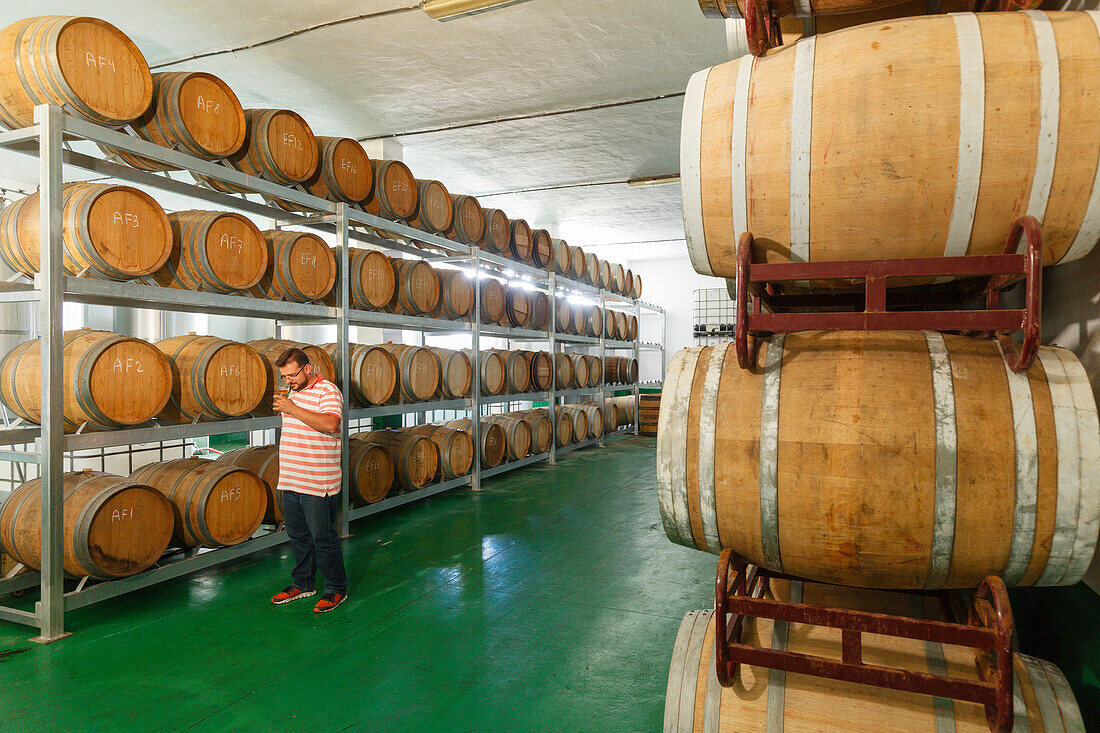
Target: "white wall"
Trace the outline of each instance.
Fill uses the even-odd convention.
[[[692,334],[694,291],[698,289],[725,288],[725,280],[701,275],[694,270],[685,251],[682,256],[670,259],[628,261],[625,265],[642,278],[642,300],[662,307],[666,310],[665,351],[666,370],[668,362],[677,351],[695,345]],[[644,341],[660,341],[660,335],[654,327],[659,323],[659,318],[643,317],[640,327],[640,338]],[[641,365],[643,381],[659,377],[652,371],[660,368],[643,359]]]

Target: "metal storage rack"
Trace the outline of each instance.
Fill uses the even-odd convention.
[[[349,521],[388,510],[465,485],[479,490],[482,479],[545,460],[553,464],[558,453],[603,442],[603,435],[562,449],[551,443],[550,451],[486,470],[480,466],[480,450],[475,449],[471,474],[354,509],[349,506],[347,445],[350,420],[451,409],[471,413],[476,447],[482,408],[499,403],[547,400],[552,414],[560,399],[595,395],[602,402],[606,387],[542,392],[482,397],[477,362],[481,336],[505,338],[512,342],[546,342],[553,353],[561,343],[598,346],[601,361],[606,350],[632,350],[637,359],[639,343],[556,334],[555,294],[560,286],[597,296],[602,307],[609,303],[632,308],[639,319],[643,312],[663,316],[663,310],[559,277],[550,273],[293,189],[248,176],[219,163],[202,160],[66,115],[62,108],[45,104],[35,109],[35,126],[0,134],[0,148],[39,158],[40,194],[41,270],[32,283],[0,282],[0,303],[36,302],[43,357],[41,425],[17,425],[0,430],[0,460],[21,464],[38,464],[42,483],[42,570],[0,579],[0,597],[39,586],[40,596],[33,612],[0,605],[0,619],[39,628],[35,641],[48,642],[65,637],[65,612],[254,553],[287,541],[286,533],[276,528],[236,546],[190,552],[131,577],[89,584],[83,578],[74,590],[66,591],[63,570],[63,456],[76,451],[190,439],[229,432],[274,430],[282,423],[279,415],[64,435],[62,424],[62,302],[238,316],[274,321],[276,336],[282,323],[336,325],[338,349],[336,365],[342,384],[349,385],[349,326],[389,327],[428,333],[470,333],[474,367],[470,399],[362,407],[344,407],[342,426],[344,482],[339,527],[346,536]],[[336,306],[267,300],[241,295],[226,295],[72,277],[62,272],[62,185],[65,166],[215,204],[228,209],[275,219],[279,226],[304,226],[335,235],[339,256]],[[351,239],[439,263],[465,263],[476,273],[510,271],[524,275],[551,296],[547,332],[508,328],[480,323],[480,288],[476,287],[471,323],[351,309],[349,300],[348,249]],[[312,214],[291,213],[240,195],[222,193],[160,173],[151,173],[72,149],[71,140],[101,143],[308,208]],[[378,237],[371,229],[408,241]],[[663,350],[661,344],[646,344],[645,349]],[[15,448],[33,444],[31,451]]]

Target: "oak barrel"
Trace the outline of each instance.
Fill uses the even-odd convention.
[[[621,417],[617,404],[611,400],[604,400],[603,407],[603,415],[604,433],[611,433],[619,429]]]
[[[504,314],[508,325],[519,328],[527,328],[530,320],[531,303],[528,292],[521,288],[509,286],[506,290]]]
[[[392,400],[398,392],[399,370],[396,358],[387,350],[381,347],[356,344],[349,344],[350,377],[352,382],[350,390],[338,378],[333,380],[341,390],[346,395],[356,404],[365,406],[386,404]],[[331,361],[335,363],[339,345],[335,343],[327,343],[320,347],[327,353]]]
[[[400,430],[378,430],[355,433],[353,438],[382,446],[389,454],[394,464],[397,483],[407,489],[420,489],[429,485],[437,473],[439,462],[439,450],[432,441],[420,435]]]
[[[152,274],[164,265],[173,249],[172,227],[166,214],[157,202],[145,192],[128,186],[91,183],[69,183],[62,186],[62,265],[65,273],[74,276],[84,273],[100,279],[127,280]],[[16,201],[0,211],[0,259],[13,270],[31,277],[40,270],[39,194],[35,193]]]
[[[466,320],[473,310],[475,293],[474,288],[474,283],[466,273],[460,270],[437,270],[440,280],[441,293],[438,308],[440,317],[452,320]]]
[[[531,446],[531,453],[540,454],[548,451],[553,439],[553,425],[547,415],[534,410],[508,412],[508,416],[519,419],[527,423],[530,432]]]
[[[509,220],[510,235],[509,244],[509,256],[517,261],[527,263],[532,263],[532,231],[526,220],[521,219]]]
[[[482,425],[489,424],[495,424],[500,426],[505,435],[506,455],[509,461],[519,460],[527,457],[530,453],[531,441],[531,434],[529,426],[524,420],[504,415],[489,415],[482,418]]]
[[[634,287],[635,283],[633,273],[628,267],[624,273],[623,295],[629,298],[635,298],[634,294]]]
[[[543,351],[524,351],[523,353],[528,361],[530,369],[530,390],[535,391],[546,391],[550,389],[553,383],[553,361],[549,352]]]
[[[363,440],[351,440],[348,447],[349,459],[349,484],[352,491],[351,495],[355,504],[360,506],[379,502],[389,494],[394,484],[396,468],[389,451],[380,444]]]
[[[604,433],[604,421],[603,412],[601,406],[592,402],[587,402],[577,405],[578,409],[585,413],[588,421],[588,431],[589,437],[598,437]]]
[[[600,259],[598,262],[598,280],[597,287],[604,289],[610,289],[611,279],[611,265],[605,260]]]
[[[585,265],[583,278],[585,282],[595,287],[599,287],[600,279],[600,268],[599,264],[600,260],[593,253],[586,253],[584,256],[584,265]]]
[[[497,280],[490,277],[479,280],[480,289],[480,308],[481,322],[494,324],[499,322],[505,313],[506,303],[506,294],[504,286]]]
[[[586,255],[580,247],[572,246],[570,249],[570,268],[568,277],[581,282],[585,281],[586,269]]]
[[[364,211],[390,220],[404,220],[413,216],[417,209],[418,191],[415,177],[405,164],[396,160],[378,160],[372,159],[370,163],[373,174],[373,185],[368,196],[361,204]]]
[[[557,333],[573,333],[573,307],[565,298],[557,298],[555,309],[555,325]]]
[[[399,391],[402,401],[409,402],[425,401],[434,397],[439,389],[441,372],[440,359],[428,348],[402,344],[386,343],[378,346],[393,355],[398,365]]]
[[[585,440],[590,437],[595,437],[595,433],[590,433],[589,426],[588,413],[582,409],[579,405],[573,404],[571,405],[561,405],[556,408],[557,411],[568,414],[572,420],[572,443],[578,443]]]
[[[506,393],[512,394],[525,392],[529,389],[531,381],[530,366],[527,360],[520,351],[498,350],[494,349],[493,352],[499,354],[504,361],[504,370],[506,385]]]
[[[267,269],[269,252],[261,230],[249,219],[234,212],[208,211],[182,211],[168,215],[175,244],[169,257],[163,266],[145,280],[150,284],[186,290],[231,293],[249,289],[258,284]]]
[[[617,312],[609,308],[604,311],[603,333],[606,339],[618,339],[618,333],[616,315]]]
[[[160,413],[168,401],[172,388],[172,371],[168,360],[154,345],[140,339],[86,329],[65,331],[63,338],[63,424],[66,431],[75,431],[86,422],[89,428],[110,429],[141,424]],[[41,400],[41,348],[39,338],[17,345],[0,362],[0,397],[15,414],[30,422],[39,423]]]
[[[163,493],[172,504],[174,517],[173,544],[185,548],[200,546],[215,547],[236,545],[250,538],[262,522],[268,506],[267,491],[261,479],[248,470],[223,462],[193,457],[145,465],[131,473],[130,480],[149,485]]]
[[[673,648],[664,709],[664,730],[680,732],[785,730],[790,733],[844,729],[853,733],[882,733],[886,731],[984,733],[990,730],[984,705],[802,674],[776,672],[764,667],[741,663],[734,672],[732,687],[719,686],[715,672],[714,610],[688,611],[681,624]],[[1012,659],[1014,731],[1086,731],[1069,684],[1056,665],[1015,652]],[[766,598],[905,617],[947,621],[941,598],[836,587],[799,581],[789,582],[773,580]],[[861,634],[861,654],[866,663],[921,674],[948,675],[953,681],[979,682],[974,652],[963,647],[894,636]],[[745,616],[740,634],[743,645],[841,660],[844,647],[842,630],[821,626]]]
[[[641,393],[639,397],[638,405],[639,421],[638,426],[640,435],[657,436],[660,417],[661,393]]]
[[[470,472],[474,457],[472,437],[465,431],[436,425],[422,425],[408,428],[407,431],[429,438],[438,448],[440,457],[439,466],[436,476],[436,481],[448,480],[464,476]]]
[[[698,72],[690,81],[685,98],[681,141],[682,203],[689,252],[695,269],[705,275],[735,276],[735,245],[743,231],[754,234],[756,260],[772,262],[1001,254],[1013,220],[1028,213],[1041,221],[1046,264],[1071,261],[1086,255],[1100,238],[1100,217],[1092,216],[1100,190],[1100,137],[1096,133],[1094,100],[1100,97],[1098,22],[1088,13],[1014,13],[953,14],[898,19],[859,26],[811,38],[758,59],[750,56]],[[919,57],[929,49],[937,49],[937,64],[927,64]],[[998,100],[986,109],[981,100]]]
[[[480,371],[479,375],[481,394],[486,395],[495,395],[502,394],[506,387],[505,362],[501,354],[493,351],[481,351],[479,355],[480,363]],[[462,350],[465,355],[469,358],[471,354],[470,350]]]
[[[640,275],[634,274],[634,285],[631,297],[635,299],[640,299],[642,292],[642,280]]]
[[[153,74],[152,104],[144,114],[130,123],[130,127],[140,139],[207,160],[219,160],[237,152],[244,143],[247,130],[244,111],[236,95],[224,81],[208,72],[166,72]],[[178,170],[177,166],[164,163],[100,143],[102,149],[134,167],[151,171]]]
[[[369,157],[359,142],[351,138],[331,137],[317,137],[319,162],[318,169],[310,179],[305,182],[305,186],[313,195],[330,200],[352,204],[360,202],[367,198],[374,184],[373,168]]]
[[[264,397],[269,377],[267,365],[262,357],[248,345],[215,337],[191,334],[158,341],[155,346],[170,360],[172,376],[172,394],[159,417],[175,422],[192,422],[197,419],[216,420],[243,416],[256,408]]]
[[[549,269],[554,252],[554,246],[550,233],[544,229],[534,229],[531,233],[532,240],[531,259],[531,263],[537,267],[544,269]]]
[[[511,237],[511,223],[506,214],[501,209],[485,209],[483,216],[483,248],[493,253],[498,254],[508,255],[510,251]]]
[[[459,195],[452,196],[453,212],[453,217],[451,225],[445,232],[446,237],[464,244],[476,246],[480,244],[485,236],[485,229],[486,225],[485,214],[478,200],[472,196]]]
[[[310,233],[281,230],[270,230],[262,232],[268,248],[268,261],[267,268],[258,284],[248,291],[256,297],[297,302],[309,302],[325,298],[334,288],[337,269],[335,258],[327,244],[318,236]]]
[[[151,105],[153,84],[147,62],[133,41],[112,24],[98,18],[51,15],[22,19],[0,30],[0,123],[11,129],[29,127],[35,123],[33,112],[35,105],[50,104],[65,107],[68,114],[109,127],[120,127],[141,116]]]
[[[387,309],[392,312],[414,315],[428,314],[435,310],[439,302],[441,285],[438,273],[423,259],[391,259],[396,279],[396,289]]]
[[[562,352],[557,352],[553,354],[554,366],[555,384],[556,390],[565,390],[573,387],[575,377],[574,372],[573,360],[570,355]]]
[[[629,323],[627,315],[622,312],[616,312],[615,316],[616,328],[616,340],[631,340],[629,330]]]
[[[248,346],[255,350],[263,359],[267,373],[263,398],[255,411],[270,413],[275,389],[283,386],[279,368],[275,366],[276,361],[290,348],[300,348],[307,354],[314,373],[335,384],[337,380],[334,359],[324,348],[283,339],[263,339],[247,342]]]
[[[572,414],[556,408],[555,413],[556,424],[554,428],[554,439],[556,447],[563,447],[573,442],[573,423]],[[531,411],[537,413],[549,419],[549,408],[535,408]]]
[[[450,193],[442,182],[434,180],[416,179],[417,193],[417,209],[415,213],[409,220],[409,225],[430,233],[441,234],[451,227],[454,215],[454,206]]]
[[[589,380],[589,363],[584,354],[576,353],[567,354],[572,363],[573,371],[573,388],[578,389],[587,387]]]
[[[429,349],[439,360],[441,369],[440,373],[439,388],[436,395],[439,399],[448,400],[469,396],[472,382],[472,368],[469,356],[461,351],[430,347]]]
[[[479,431],[481,446],[481,465],[483,469],[498,466],[504,459],[506,448],[506,440],[503,428],[497,424],[481,421],[479,425]],[[445,427],[462,430],[472,435],[472,422],[468,417],[449,421],[444,423]]]
[[[263,522],[269,524],[276,524],[283,521],[281,494],[278,490],[279,470],[279,453],[277,444],[242,448],[226,452],[218,456],[218,460],[244,469],[259,477],[265,488],[267,495],[267,506]]]
[[[552,240],[553,248],[552,257],[549,269],[560,275],[568,275],[570,271],[571,259],[571,249],[567,242],[563,240],[556,239]]]
[[[316,139],[306,121],[292,110],[268,109],[245,109],[245,116],[248,130],[244,145],[235,153],[225,158],[230,165],[243,173],[275,183],[288,186],[304,183],[312,177],[317,170],[320,158]],[[251,193],[251,188],[195,174],[196,179],[215,190],[232,193]]]
[[[367,310],[380,310],[387,306],[394,298],[397,285],[394,266],[390,258],[376,250],[369,250],[352,247],[348,249],[349,265],[349,304],[352,309]],[[337,289],[335,286],[323,300],[327,305],[337,306]],[[332,247],[330,250],[339,270],[340,254],[338,249]]]
[[[164,496],[153,488],[118,476],[98,472],[85,471],[62,473],[63,568],[67,576],[106,579],[130,576],[145,570],[158,560],[171,542],[173,527],[173,508]],[[42,523],[40,479],[34,479],[15,488],[0,507],[0,548],[17,561],[37,570],[41,569]]]
[[[592,355],[584,355],[583,357],[587,363],[588,369],[588,376],[587,387],[597,387],[601,385],[603,373],[603,364],[600,357]]]
[[[1027,375],[1008,371],[996,342],[933,332],[804,332],[774,337],[763,343],[756,370],[741,370],[729,344],[681,351],[673,357],[665,387],[671,398],[660,418],[658,437],[658,488],[666,532],[681,544],[718,551],[729,546],[748,561],[802,577],[857,586],[926,589],[976,587],[986,574],[1000,575],[1009,586],[1073,584],[1083,576],[1093,555],[1100,518],[1100,435],[1093,396],[1083,366],[1069,351],[1043,346]],[[714,497],[713,510],[698,511]]]
[[[610,269],[611,281],[609,289],[620,295],[626,295],[625,282],[625,272],[622,264],[611,264]]]
[[[550,303],[549,296],[545,293],[541,291],[533,291],[528,293],[530,304],[530,315],[527,327],[532,330],[547,330],[549,322],[550,308]]]

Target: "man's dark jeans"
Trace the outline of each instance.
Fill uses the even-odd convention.
[[[346,593],[347,583],[339,535],[334,528],[340,501],[339,494],[327,496],[314,496],[291,491],[282,491],[282,500],[285,528],[290,538],[297,563],[292,573],[293,585],[308,592],[314,590],[316,574],[319,568],[324,577],[326,593]]]

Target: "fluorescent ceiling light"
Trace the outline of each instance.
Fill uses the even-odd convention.
[[[627,185],[633,187],[679,183],[681,179],[680,174],[667,174],[657,176],[641,177],[628,180]]]
[[[525,2],[529,0],[422,0],[420,4],[421,9],[433,19],[445,21],[489,11]]]

